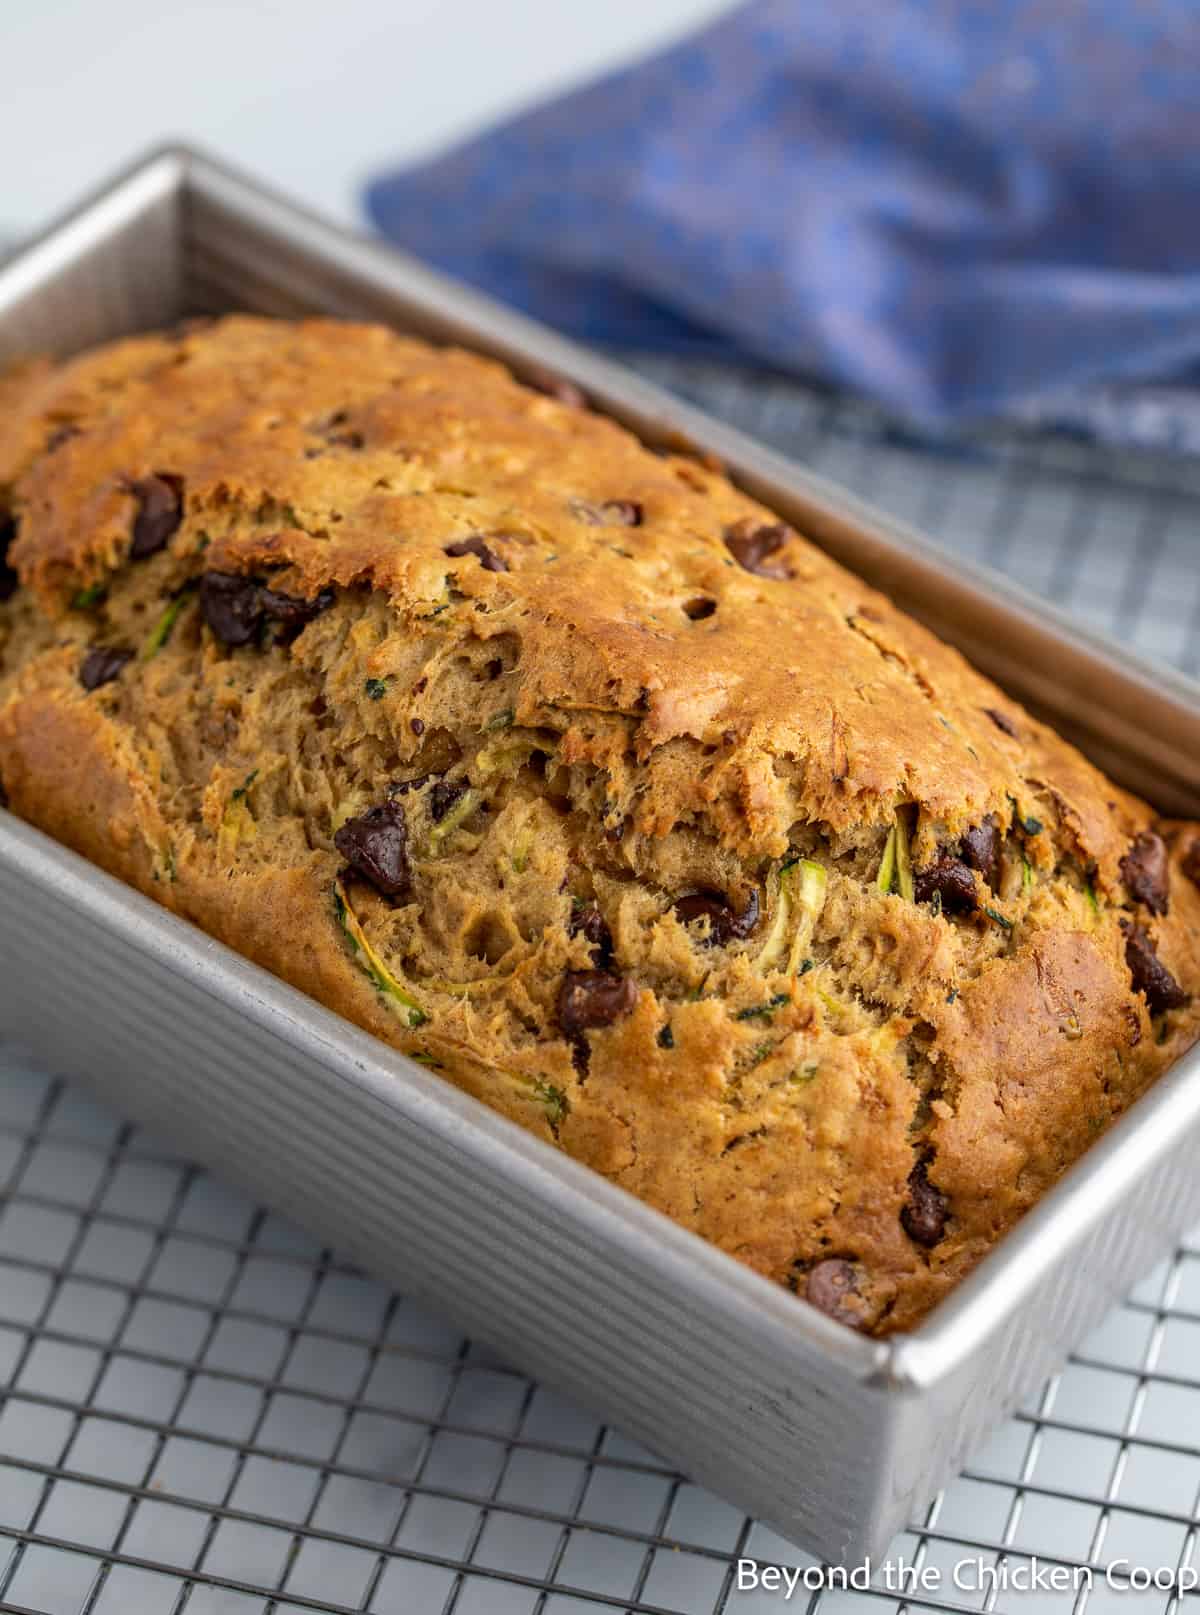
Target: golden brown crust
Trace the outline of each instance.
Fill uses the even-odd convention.
[[[1163,875],[1153,815],[973,671],[961,658],[706,467],[649,452],[613,423],[517,385],[500,366],[367,327],[234,318],[176,337],[143,337],[25,376],[0,418],[0,503],[18,522],[10,553],[24,585],[0,615],[0,775],[14,810],[758,1268],[875,1332],[910,1327],[1130,1101],[1195,1038],[1200,894],[1186,872],[1193,827],[1168,825],[1169,878]],[[384,821],[400,827],[387,889],[346,848]],[[203,576],[215,573],[251,626],[235,643]],[[83,662],[93,646],[136,653],[102,681]]]

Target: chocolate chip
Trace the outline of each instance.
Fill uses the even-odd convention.
[[[684,613],[690,620],[695,621],[703,620],[713,615],[717,609],[717,603],[714,599],[706,597],[697,597],[686,602],[683,606]]]
[[[9,548],[16,536],[16,518],[0,515],[0,601],[8,600],[14,594],[19,582],[16,572],[8,563]]]
[[[507,563],[491,549],[481,535],[473,535],[444,547],[444,553],[448,556],[455,558],[471,555],[478,556],[483,570],[496,573],[508,571]]]
[[[449,811],[469,787],[469,780],[465,779],[453,781],[439,780],[433,787],[430,793],[430,815],[435,822],[440,821]]]
[[[424,721],[418,717],[412,717],[410,720],[410,728],[415,737],[419,737],[423,735],[426,727]]]
[[[572,911],[568,926],[568,936],[582,935],[591,946],[593,961],[599,966],[606,966],[610,963],[613,952],[613,941],[610,929],[597,904],[579,906]]]
[[[411,886],[411,872],[408,859],[406,822],[402,806],[391,798],[343,824],[334,835],[334,844],[352,869],[385,896],[396,897],[406,894]]]
[[[977,908],[977,887],[971,870],[962,860],[943,850],[931,865],[914,873],[914,897],[917,902],[924,903],[938,901],[942,909],[951,912],[967,912]]]
[[[710,923],[707,945],[723,945],[732,939],[743,940],[749,937],[757,926],[760,914],[760,900],[757,888],[751,888],[745,907],[740,913],[736,912],[724,894],[708,889],[699,890],[677,899],[673,906],[675,913],[684,925],[707,916]]]
[[[860,1311],[856,1303],[859,1296],[857,1271],[855,1265],[845,1258],[833,1257],[818,1262],[809,1270],[805,1291],[806,1300],[830,1317],[849,1326],[856,1326],[861,1322]]]
[[[970,868],[979,872],[988,886],[995,891],[1000,870],[1000,837],[993,817],[989,815],[978,825],[967,830],[960,840],[959,849],[961,859]]]
[[[933,902],[948,912],[970,912],[978,906],[978,894],[972,871],[978,871],[989,888],[996,890],[1001,870],[1001,838],[993,816],[989,814],[979,825],[969,828],[959,840],[957,853],[942,846],[932,864],[914,874],[914,897],[917,902]]]
[[[143,559],[163,549],[183,520],[182,479],[166,474],[157,474],[131,483],[131,490],[139,505],[133,524],[130,554],[132,559]]]
[[[85,690],[92,691],[115,680],[134,654],[132,650],[115,647],[95,646],[89,650],[82,663],[78,675],[80,683]]]
[[[1157,1014],[1186,1005],[1191,1000],[1168,969],[1159,959],[1152,939],[1143,928],[1123,919],[1120,924],[1126,938],[1125,953],[1127,966],[1131,973],[1134,991],[1144,992],[1151,1015]]]
[[[1142,831],[1137,834],[1120,864],[1122,877],[1132,897],[1153,914],[1159,915],[1167,913],[1169,902],[1169,867],[1166,846],[1161,837],[1152,831]]]
[[[742,912],[734,918],[733,935],[739,939],[747,939],[757,927],[760,916],[760,898],[757,888],[751,888]]]
[[[637,1000],[637,989],[632,979],[616,975],[604,970],[569,971],[565,974],[558,998],[557,1015],[559,1027],[568,1038],[579,1038],[584,1031],[609,1026],[632,1011]]]
[[[773,561],[769,559],[783,547],[789,535],[789,529],[783,524],[758,524],[748,517],[725,529],[724,541],[731,554],[742,568],[756,575],[777,580],[788,579],[792,574],[781,560]]]
[[[331,589],[322,589],[312,600],[283,593],[264,586],[259,589],[259,603],[264,616],[288,628],[299,629],[330,608],[335,602],[335,592]]]
[[[1012,720],[1004,713],[997,709],[983,709],[986,715],[999,730],[1012,737],[1017,737],[1018,731]]]
[[[911,1239],[925,1248],[931,1248],[939,1243],[944,1234],[948,1213],[948,1202],[946,1196],[928,1181],[926,1161],[919,1161],[909,1175],[909,1199],[900,1212],[900,1222]]]
[[[217,638],[230,647],[245,645],[256,637],[263,619],[262,588],[254,579],[235,574],[212,571],[203,574],[200,583],[200,605],[202,616]]]
[[[643,510],[641,505],[635,501],[616,499],[598,503],[580,498],[573,498],[570,502],[571,511],[579,520],[589,525],[639,527],[643,520]]]
[[[1183,872],[1194,885],[1200,888],[1200,834],[1192,837],[1184,849],[1181,859],[1181,867]]]

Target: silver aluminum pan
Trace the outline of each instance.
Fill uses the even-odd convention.
[[[0,1027],[392,1279],[819,1556],[841,1562],[876,1553],[992,1426],[1077,1342],[1111,1301],[1200,1214],[1200,1058],[1187,1058],[1116,1126],[917,1332],[881,1344],[848,1333],[700,1240],[1,811],[0,815]],[[720,457],[736,479],[954,643],[1123,781],[1171,812],[1200,812],[1200,688],[1140,663],[1009,585],[946,558],[921,536],[627,373],[405,258],[324,224],[193,151],[174,148],[153,153],[0,269],[0,362],[40,349],[64,353],[194,312],[236,307],[286,315],[317,311],[370,319],[499,355],[519,371],[561,374],[651,442],[682,442]]]

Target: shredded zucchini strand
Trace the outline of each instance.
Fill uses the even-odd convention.
[[[334,884],[335,906],[339,922],[356,955],[361,954],[362,967],[377,989],[393,1009],[404,1018],[409,1027],[416,1027],[424,1023],[428,1018],[417,1002],[390,972],[370,943],[348,900],[342,881],[339,877]]]

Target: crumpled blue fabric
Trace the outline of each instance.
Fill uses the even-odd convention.
[[[905,414],[947,423],[1052,399],[1099,380],[1177,376],[1200,361],[1200,3],[1178,0],[753,0],[659,55],[528,112],[426,164],[374,180],[367,192],[368,213],[382,231],[420,256],[587,341],[761,362],[868,394]]]

